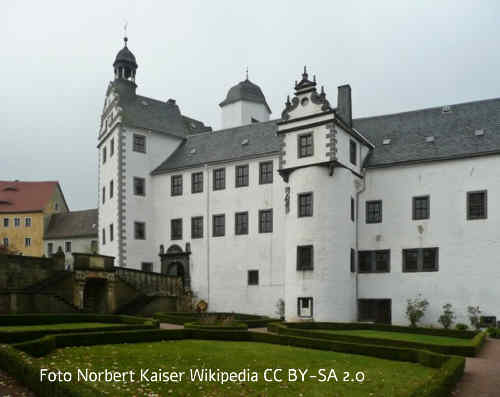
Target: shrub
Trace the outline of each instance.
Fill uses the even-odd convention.
[[[463,323],[457,323],[455,328],[458,330],[463,331],[467,330],[468,329],[468,325]]]
[[[408,318],[412,327],[417,327],[417,325],[424,316],[429,303],[426,299],[422,299],[420,294],[413,299],[407,299],[406,317]]]
[[[480,328],[480,317],[481,311],[479,307],[480,306],[468,306],[467,311],[469,316],[469,320],[472,327],[479,331]]]
[[[449,329],[453,323],[455,318],[456,318],[454,311],[452,310],[452,306],[450,303],[446,303],[448,304],[443,305],[443,314],[439,317],[438,322],[442,324],[442,325],[445,329]]]
[[[275,313],[279,318],[280,320],[284,320],[285,318],[285,304],[284,300],[280,298],[277,302],[276,305],[276,309]]]

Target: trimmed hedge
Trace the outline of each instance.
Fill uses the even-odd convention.
[[[344,323],[287,323],[281,324],[277,323],[273,323],[268,326],[268,330],[282,335],[291,335],[326,340],[330,340],[367,345],[373,345],[392,346],[405,348],[422,349],[426,349],[437,353],[464,356],[476,356],[479,352],[485,341],[486,333],[473,333],[471,340],[472,346],[454,345],[443,345],[421,342],[414,342],[373,337],[364,337],[353,335],[338,335],[325,332],[323,333],[315,331],[330,329],[364,329],[362,328],[336,328],[337,325],[344,326]],[[413,333],[414,328],[406,328],[406,333]],[[401,332],[400,326],[396,332]]]
[[[399,361],[407,361],[438,369],[437,373],[425,385],[408,397],[443,397],[448,396],[453,387],[463,374],[465,361],[463,357],[443,355],[424,350],[420,350],[376,345],[366,345],[330,340],[325,340],[287,335],[278,335],[253,332],[229,331],[209,331],[197,329],[180,329],[178,330],[148,330],[74,334],[62,334],[48,335],[40,339],[19,344],[12,346],[35,356],[40,356],[50,353],[53,349],[69,346],[83,346],[105,344],[144,342],[185,339],[189,338],[215,340],[248,341],[283,345],[364,355]],[[39,368],[23,359],[22,354],[11,347],[6,345],[6,349],[0,349],[0,366],[22,381],[41,396],[88,396],[79,390],[74,390],[72,384],[58,383],[48,384],[39,382]],[[87,394],[92,397],[101,394]],[[90,391],[97,393],[94,389]]]
[[[280,321],[278,320],[263,316],[248,314],[221,312],[205,313],[189,312],[160,312],[152,314],[154,318],[162,322],[183,325],[186,323],[198,322],[201,317],[214,315],[221,319],[227,317],[234,316],[235,320],[243,322],[247,324],[249,328],[257,328],[266,327],[268,323]]]
[[[470,339],[477,335],[476,331],[438,328],[410,327],[385,324],[367,323],[361,323],[353,322],[349,323],[331,322],[291,322],[286,324],[289,328],[312,329],[352,330],[371,330],[397,332],[408,333],[421,334],[437,336],[442,336],[467,339]]]
[[[205,324],[198,322],[194,322],[184,323],[184,328],[190,329],[213,330],[226,330],[243,331],[247,331],[248,327],[246,323],[237,321],[233,321],[230,325],[223,325],[222,323],[210,324]]]
[[[490,337],[493,338],[500,339],[500,328],[488,328],[487,331]]]
[[[40,338],[45,335],[64,333],[80,333],[124,330],[150,329],[159,328],[159,323],[157,320],[131,316],[119,315],[83,314],[58,314],[54,315],[50,314],[45,315],[41,314],[5,315],[0,316],[0,325],[8,326],[40,325],[64,323],[74,323],[97,322],[117,324],[116,326],[103,327],[92,329],[86,328],[64,329],[13,331],[2,331],[0,326],[0,343],[17,343]]]

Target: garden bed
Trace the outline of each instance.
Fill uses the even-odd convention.
[[[363,344],[390,346],[425,349],[444,354],[451,354],[465,356],[475,356],[480,350],[485,340],[486,334],[477,332],[422,328],[416,328],[373,324],[353,323],[284,323],[282,324],[272,324],[268,327],[271,331],[283,334],[333,340]]]
[[[249,328],[256,328],[265,327],[269,323],[278,321],[277,319],[273,319],[265,316],[237,313],[214,312],[210,313],[184,312],[158,312],[153,315],[153,317],[161,322],[183,325],[186,323],[199,322],[204,317],[215,316],[219,319],[223,319],[231,316],[235,320],[243,322],[247,324]]]
[[[118,396],[143,395],[152,392],[162,395],[242,395],[300,395],[315,396],[332,395],[358,396],[375,395],[409,397],[429,397],[446,396],[463,374],[465,360],[461,357],[447,356],[426,351],[382,346],[373,346],[326,340],[237,331],[206,331],[190,329],[174,330],[142,330],[48,335],[40,339],[0,348],[0,366],[24,382],[41,397],[114,395]],[[260,382],[196,383],[189,382],[173,383],[98,383],[91,386],[84,383],[39,382],[41,367],[73,371],[77,367],[90,370],[111,369],[122,371],[144,368],[185,371],[193,367],[240,371],[246,368],[259,373]],[[312,379],[305,382],[266,383],[262,381],[262,371],[266,368],[283,368],[285,376],[287,368],[306,368],[312,371],[322,368],[334,368],[341,380],[346,370],[351,374],[349,379],[353,379],[357,371],[365,372],[366,382],[318,382]]]
[[[225,321],[219,321],[214,323],[208,323],[196,322],[184,323],[184,327],[188,329],[215,330],[228,330],[243,331],[247,331],[248,327],[246,323],[237,321],[223,322]]]
[[[16,343],[39,338],[47,334],[64,333],[76,333],[98,331],[129,330],[142,329],[154,329],[160,325],[157,321],[139,317],[116,315],[82,314],[24,314],[22,315],[0,315],[0,343]]]

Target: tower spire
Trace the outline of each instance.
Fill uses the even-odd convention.
[[[125,20],[124,29],[124,44],[126,48],[127,46],[128,39],[127,34],[128,22],[126,21]]]
[[[246,68],[246,81],[248,81],[248,65]]]

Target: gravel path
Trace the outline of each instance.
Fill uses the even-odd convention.
[[[3,397],[36,397],[36,395],[28,389],[26,388],[4,372],[4,371],[0,370],[0,396]]]
[[[452,393],[453,397],[500,397],[500,339],[488,339],[481,351],[479,356],[467,358],[464,376],[457,385],[456,390]]]

